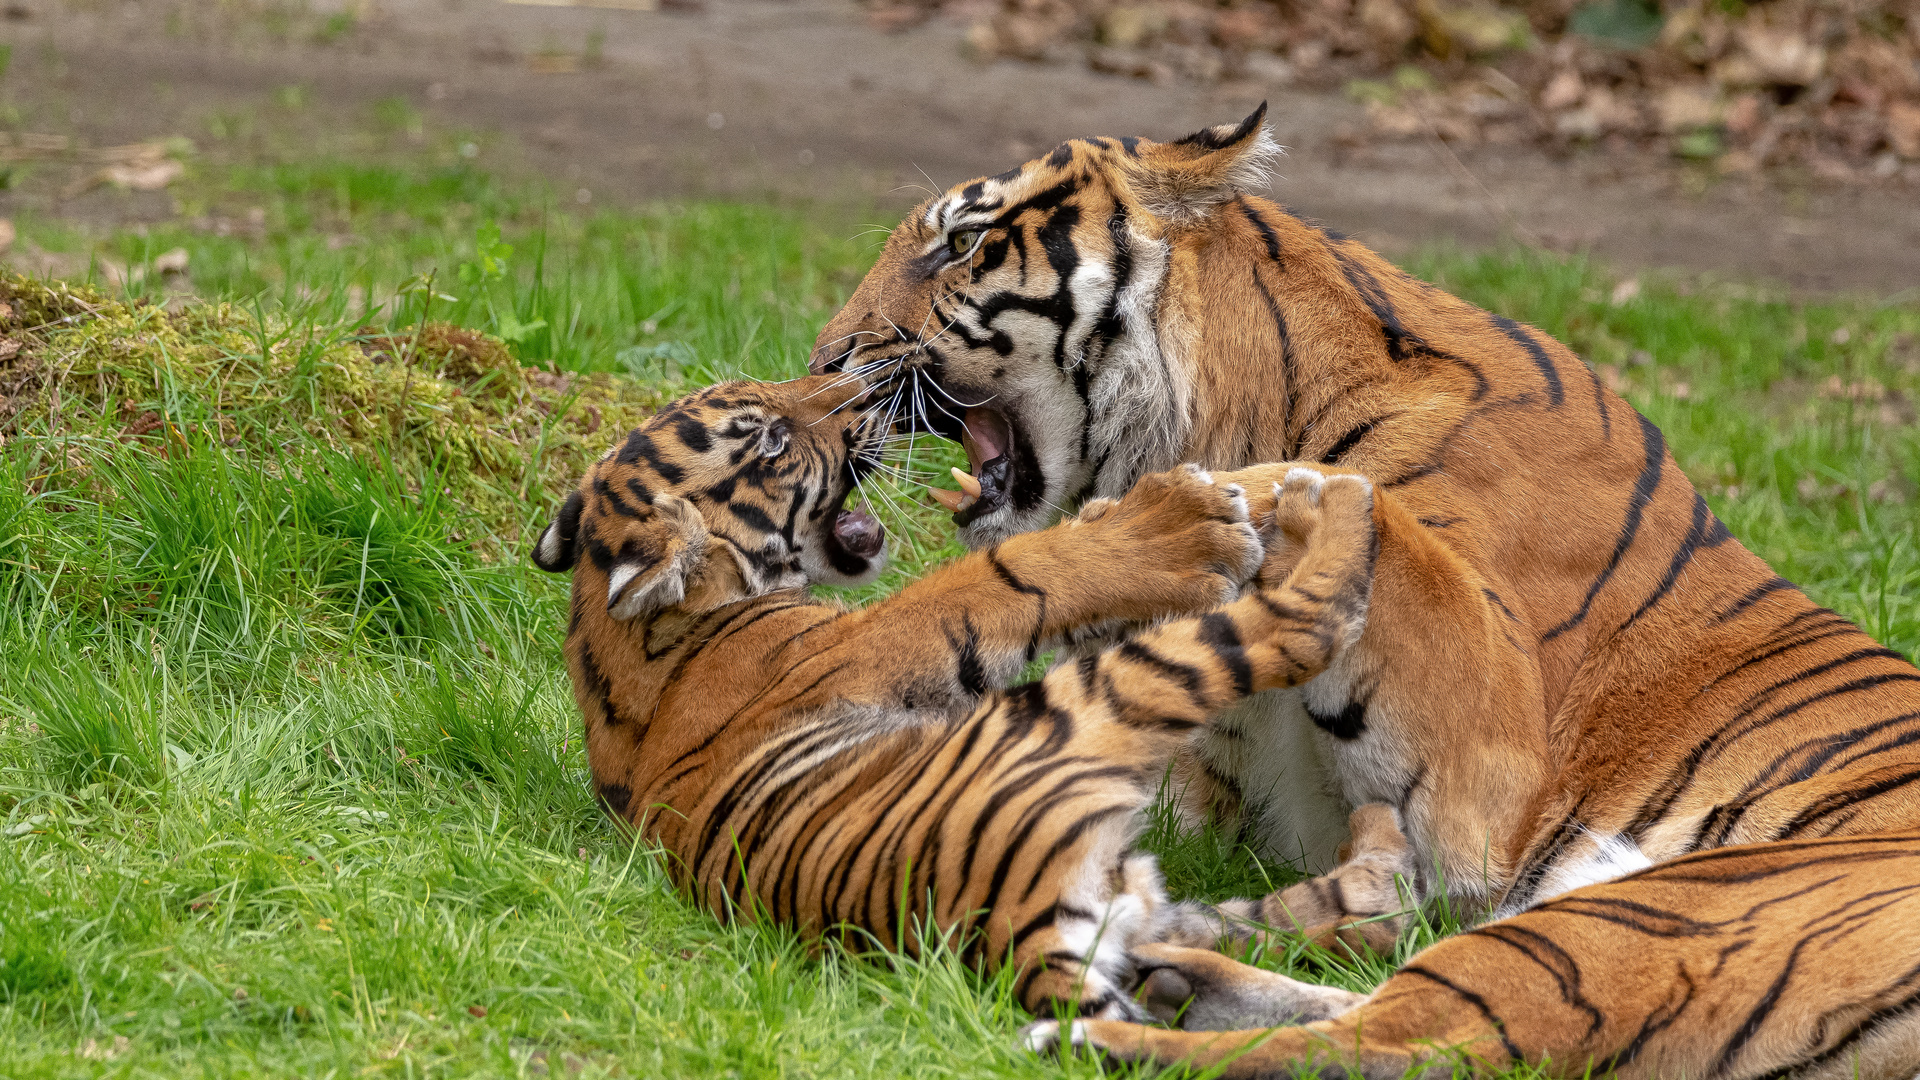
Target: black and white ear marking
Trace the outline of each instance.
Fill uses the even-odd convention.
[[[576,541],[584,500],[580,492],[575,491],[565,501],[556,517],[542,533],[531,554],[532,560],[541,570],[557,573],[569,570],[574,566],[577,558]]]
[[[778,457],[788,446],[791,429],[791,421],[783,417],[771,422],[762,430],[759,445],[759,453],[766,458]]]

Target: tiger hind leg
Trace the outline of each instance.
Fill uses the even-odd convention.
[[[1359,954],[1391,955],[1406,920],[1408,902],[1415,897],[1416,869],[1414,850],[1401,829],[1394,810],[1385,804],[1369,804],[1358,809],[1350,817],[1351,839],[1342,849],[1340,866],[1328,873],[1284,888],[1259,899],[1230,900],[1211,905],[1190,902],[1169,906],[1154,937],[1157,941],[1185,947],[1238,949],[1251,942],[1273,945],[1286,936],[1299,936],[1320,947]]]
[[[1332,1017],[1295,1026],[1195,1032],[1097,1020],[1033,1026],[1025,1033],[1028,1046],[1088,1049],[1121,1061],[1184,1062],[1226,1078],[1285,1076],[1316,1068],[1323,1075],[1400,1076],[1425,1065],[1488,1075],[1525,1060],[1553,1076],[1758,1078],[1775,1076],[1904,1080],[1920,1069],[1920,834],[1892,834],[1712,849],[1666,862],[1623,878],[1580,888],[1516,915],[1448,938],[1416,955],[1368,997]],[[1228,1000],[1225,984],[1258,1026],[1314,1003],[1313,988],[1263,972],[1235,971],[1232,960],[1191,950],[1145,947],[1142,959],[1162,989],[1184,983],[1196,990],[1196,1002],[1179,1021],[1189,1027],[1225,1014],[1198,999]]]

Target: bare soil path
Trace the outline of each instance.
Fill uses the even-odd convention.
[[[401,96],[438,123],[500,133],[529,165],[605,200],[707,193],[876,204],[889,216],[907,208],[924,188],[1001,170],[1075,134],[1173,136],[1239,116],[1268,98],[1276,136],[1291,148],[1272,193],[1286,203],[1391,252],[1438,240],[1473,248],[1512,238],[1563,249],[1584,248],[1624,268],[1671,267],[1783,282],[1798,290],[1895,294],[1920,286],[1920,200],[1911,187],[1839,188],[1779,179],[1703,182],[1664,162],[1598,152],[1559,159],[1529,147],[1448,148],[1437,142],[1360,146],[1348,134],[1364,125],[1358,107],[1336,95],[1249,84],[1156,86],[1062,66],[970,63],[960,52],[961,27],[937,21],[896,35],[875,32],[852,0],[709,0],[696,12],[543,6],[474,0],[384,0],[357,21],[311,13],[288,22],[218,3],[101,0],[12,0],[0,38],[14,47],[5,90],[24,130],[63,130],[94,146],[202,129],[212,111],[258,103],[296,83],[319,107],[346,111]]]

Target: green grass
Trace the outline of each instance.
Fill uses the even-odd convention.
[[[1021,1017],[1002,980],[982,980],[951,961],[817,951],[780,930],[723,927],[674,896],[655,861],[611,830],[591,804],[560,644],[564,588],[517,557],[574,470],[617,434],[614,420],[588,432],[585,403],[617,418],[715,375],[797,373],[815,332],[875,252],[871,239],[766,207],[694,204],[582,215],[559,210],[464,164],[200,166],[189,215],[261,224],[227,235],[177,224],[98,235],[52,219],[23,220],[22,235],[50,249],[100,253],[130,265],[185,246],[195,292],[230,304],[177,317],[90,297],[103,316],[49,325],[72,307],[22,308],[8,331],[63,368],[62,395],[0,420],[0,1068],[5,1075],[1096,1076],[1092,1063],[1038,1060],[1011,1049]],[[1411,268],[1497,311],[1544,326],[1612,370],[1742,540],[1896,649],[1920,648],[1915,493],[1920,451],[1910,409],[1920,390],[1920,306],[1792,301],[1731,285],[1654,278],[1616,307],[1614,276],[1580,260],[1437,252]],[[1150,835],[1181,895],[1230,896],[1289,880],[1219,835],[1181,836],[1161,818]],[[480,362],[416,328],[440,319],[505,337],[525,363],[606,378],[558,384]],[[1349,965],[1294,949],[1261,962],[1358,988],[1380,979],[1390,964]],[[949,550],[931,515],[904,513],[915,541],[892,583]],[[152,272],[122,298],[165,301],[170,283]],[[1409,932],[1403,952],[1430,941],[1457,921],[1442,916]]]

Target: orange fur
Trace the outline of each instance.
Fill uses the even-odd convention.
[[[1505,1031],[1504,1053],[1575,1072],[1627,1053],[1633,1031],[1652,1024],[1661,1053],[1620,1060],[1624,1072],[1651,1076],[1649,1061],[1712,1062],[1719,1075],[1758,1075],[1813,1060],[1852,1038],[1873,1075],[1920,1066],[1920,988],[1899,964],[1801,965],[1815,941],[1797,852],[1829,835],[1867,846],[1920,827],[1920,671],[1787,583],[1725,531],[1673,460],[1660,433],[1558,342],[1409,277],[1360,245],[1246,191],[1249,168],[1266,155],[1258,115],[1175,142],[1080,140],[1000,176],[960,185],[914,211],[818,344],[815,370],[856,370],[880,388],[913,386],[900,420],[941,434],[1005,429],[1003,458],[973,464],[998,487],[958,517],[965,539],[979,545],[1046,524],[1055,507],[1126,490],[1140,474],[1185,459],[1250,480],[1298,466],[1372,480],[1375,557],[1369,612],[1356,646],[1302,688],[1266,694],[1220,717],[1180,773],[1196,785],[1192,805],[1231,809],[1266,850],[1332,869],[1345,814],[1373,803],[1392,807],[1412,852],[1377,836],[1355,854],[1414,874],[1418,891],[1515,913],[1568,893],[1510,925],[1538,926],[1567,964],[1518,953],[1491,928],[1436,948],[1492,998],[1401,975],[1351,1018],[1399,1069],[1413,1033]],[[1657,890],[1668,867],[1583,892],[1567,890],[1706,849],[1745,844],[1742,877],[1716,878],[1716,902],[1757,912],[1738,963],[1702,966],[1691,945],[1664,937],[1654,915],[1587,927],[1580,896],[1694,898]],[[1904,890],[1912,861],[1887,860],[1818,887],[1821,911],[1850,912],[1846,941],[1903,941],[1912,906],[1873,900],[1877,872]],[[1285,927],[1305,902],[1324,926],[1394,905],[1383,873],[1338,871],[1311,891],[1226,911],[1230,916]],[[1593,1036],[1553,1035],[1545,1022],[1570,972],[1597,983],[1619,964],[1619,934],[1632,935],[1643,982],[1610,978],[1591,1000],[1607,1019]],[[1220,1063],[1247,1040],[1179,1036],[1097,1024],[1076,1035],[1117,1053]],[[1230,1076],[1286,1069],[1308,1043],[1278,1037],[1227,1069]],[[1267,982],[1247,968],[1233,979],[1189,979],[1235,1001],[1260,999]],[[1720,1020],[1771,1000],[1736,1047]],[[1688,1058],[1675,1047],[1718,1039],[1722,1054]],[[1418,1013],[1459,1020],[1401,1027],[1385,1018]],[[909,403],[931,399],[966,409],[957,420]],[[979,238],[963,252],[945,241],[956,229]],[[1189,1016],[1243,1014],[1197,1001]],[[1775,996],[1771,979],[1815,980]],[[1340,874],[1371,883],[1347,897]]]
[[[1211,941],[1222,929],[1218,914],[1197,905],[1168,906],[1152,858],[1131,848],[1138,821],[1173,756],[1218,710],[1254,692],[1311,678],[1350,643],[1365,612],[1372,493],[1363,479],[1265,478],[1257,502],[1277,533],[1268,569],[1242,490],[1189,467],[1144,478],[1120,499],[1091,501],[1077,518],[955,561],[870,608],[849,611],[810,599],[799,588],[826,565],[859,576],[829,527],[881,434],[844,376],[775,385],[724,384],[671,405],[591,468],[534,549],[541,567],[574,573],[567,652],[594,782],[608,811],[666,850],[677,885],[724,917],[772,918],[818,934],[841,929],[918,951],[923,930],[963,936],[967,953],[990,969],[1011,960],[1029,1008],[1065,1001],[1085,1015],[1146,1016],[1126,995],[1133,944],[1161,940]],[[1026,687],[999,689],[1042,648],[1076,633],[1206,610],[1232,597],[1259,570],[1252,594],[1214,612],[1157,625]]]

